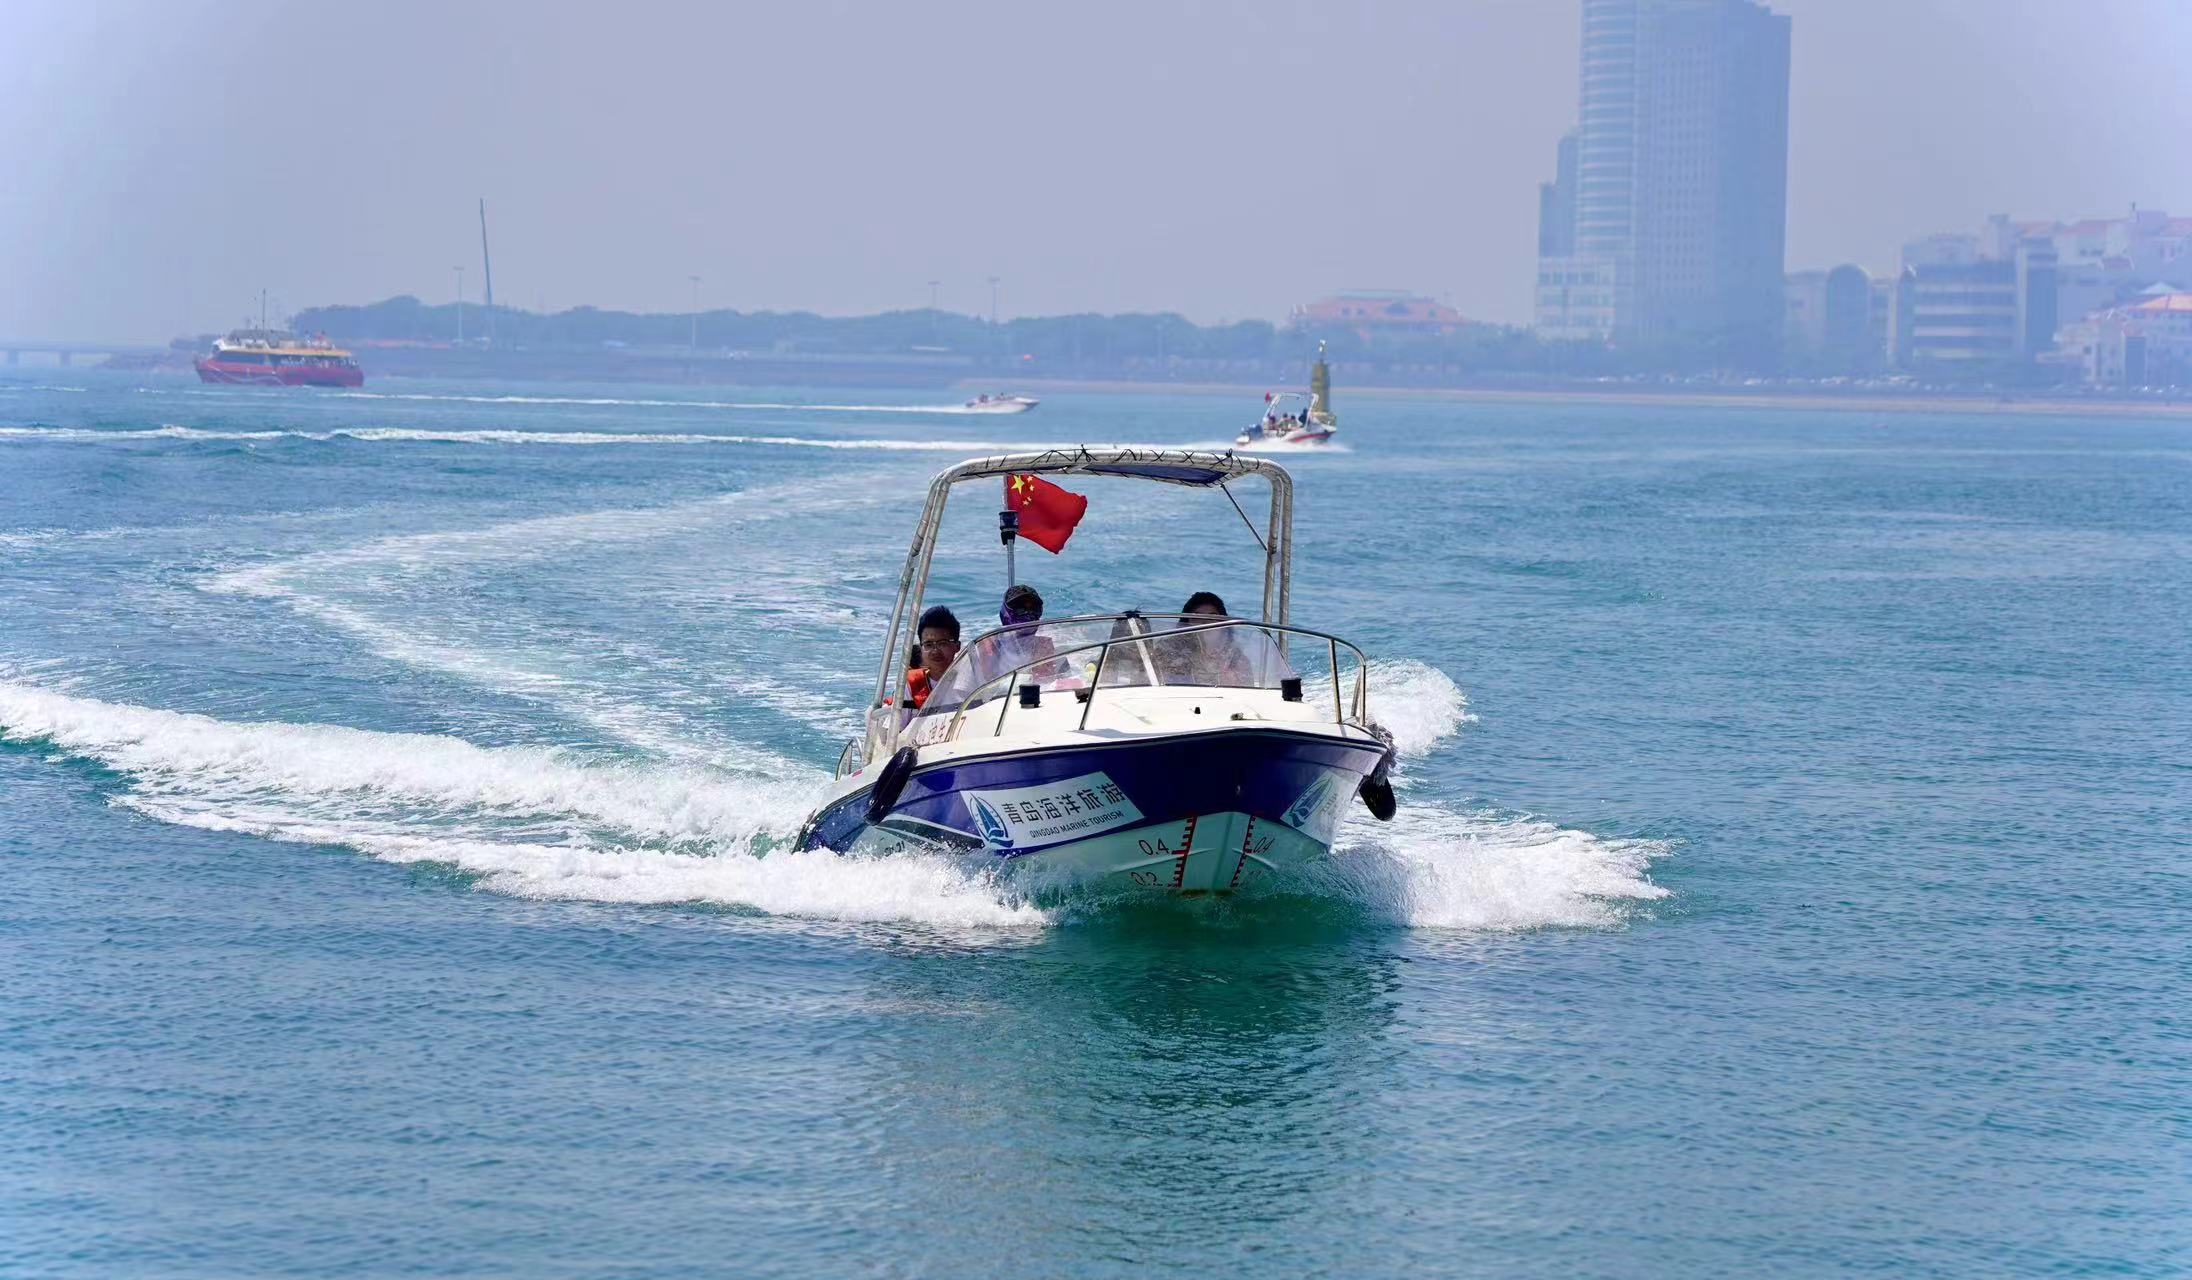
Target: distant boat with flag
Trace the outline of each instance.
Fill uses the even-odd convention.
[[[1330,443],[1337,430],[1337,419],[1330,409],[1330,372],[1324,356],[1325,346],[1321,341],[1312,370],[1310,390],[1307,395],[1294,391],[1266,392],[1264,415],[1240,434],[1235,441],[1237,447],[1322,445]]]
[[[323,334],[304,338],[284,330],[262,328],[238,330],[217,341],[212,352],[196,360],[195,366],[202,383],[296,386],[361,387],[364,377],[352,353],[333,344]]]
[[[1231,452],[1086,447],[967,460],[934,479],[904,568],[864,732],[841,751],[833,787],[796,837],[795,848],[882,855],[940,851],[1054,880],[1160,894],[1232,891],[1294,873],[1327,853],[1347,804],[1358,797],[1379,820],[1394,816],[1391,737],[1369,719],[1366,658],[1347,640],[1289,623],[1292,480],[1276,463]],[[1093,503],[1053,481],[1070,477],[1164,484],[1209,494],[1212,520],[1240,518],[1260,552],[1261,619],[1231,616],[1215,593],[1198,592],[1175,613],[1118,610],[1045,619],[1040,594],[1017,576],[1013,549],[1020,539],[1061,554]],[[960,647],[956,616],[923,611],[947,501],[958,485],[988,481],[1004,486],[999,525],[1007,586],[997,626]],[[1228,486],[1249,478],[1269,485],[1269,513],[1260,530]]]

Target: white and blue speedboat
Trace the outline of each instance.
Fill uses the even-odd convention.
[[[1393,814],[1390,740],[1369,719],[1366,660],[1354,644],[1289,623],[1292,484],[1287,471],[1264,458],[1176,450],[1084,448],[971,460],[935,478],[907,559],[864,734],[845,746],[829,796],[801,830],[796,847],[869,854],[942,849],[1068,880],[1169,892],[1225,892],[1289,872],[1325,855],[1346,805],[1359,798],[1381,819]],[[1261,619],[1127,612],[1002,627],[968,642],[917,711],[903,706],[904,657],[919,617],[946,503],[956,485],[1020,476],[1111,476],[1210,490],[1255,477],[1269,486],[1269,519],[1257,538],[1263,558]],[[1000,519],[1008,564],[1015,530]]]

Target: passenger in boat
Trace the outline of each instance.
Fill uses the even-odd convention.
[[[1164,646],[1164,676],[1169,683],[1225,687],[1249,687],[1252,683],[1253,665],[1238,641],[1239,628],[1223,628],[1175,638]],[[1197,591],[1181,607],[1183,629],[1230,617],[1222,598],[1210,591]]]
[[[909,654],[909,669],[907,673],[907,703],[914,709],[924,708],[930,695],[961,650],[961,626],[956,616],[945,606],[933,606],[922,613],[917,624],[917,638]]]
[[[1003,598],[1000,610],[1000,623],[1009,628],[1023,628],[1040,622],[1045,604],[1037,591],[1026,584],[1016,584],[1008,589]]]
[[[1036,629],[1042,618],[1044,605],[1040,594],[1027,584],[1016,584],[1006,592],[998,615],[1005,631],[976,652],[982,655],[982,663],[975,673],[977,679],[985,683],[1013,669],[1048,656],[1056,650],[1052,641]],[[1041,667],[1021,678],[1043,683],[1048,674]]]

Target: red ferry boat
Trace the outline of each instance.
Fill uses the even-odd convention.
[[[362,387],[363,373],[350,352],[335,346],[321,334],[306,339],[282,330],[239,330],[216,342],[214,351],[194,362],[202,383],[305,386]]]

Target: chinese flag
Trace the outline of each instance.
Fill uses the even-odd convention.
[[[1087,509],[1087,499],[1033,475],[1013,474],[1005,478],[1006,508],[1019,513],[1019,532],[1021,536],[1054,554],[1060,553]]]

